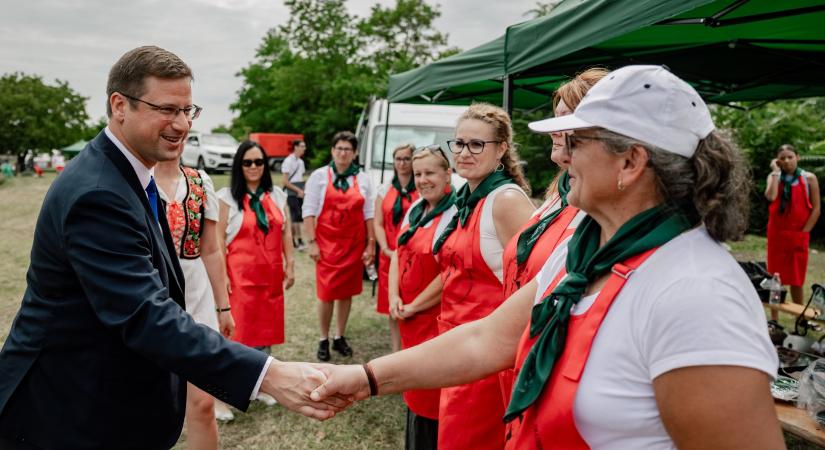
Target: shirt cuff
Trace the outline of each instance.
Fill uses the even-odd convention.
[[[274,360],[273,356],[269,356],[266,361],[261,372],[252,392],[249,400],[255,400],[257,397],[264,378],[269,366]]]

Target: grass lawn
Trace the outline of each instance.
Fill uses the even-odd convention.
[[[403,449],[405,408],[400,396],[389,396],[362,402],[329,422],[319,423],[285,411],[281,406],[267,407],[256,401],[246,414],[236,413],[235,421],[220,425],[222,449],[271,449],[275,448],[304,449]],[[55,174],[47,173],[43,178],[14,178],[0,185],[0,222],[3,236],[0,240],[0,342],[4,341],[25,289],[25,276],[36,218],[43,198]],[[273,355],[281,359],[314,361],[317,337],[314,290],[314,268],[306,254],[298,253],[296,260],[296,285],[286,293],[286,344],[273,348]],[[333,355],[334,363],[361,363],[390,351],[385,318],[375,313],[370,284],[365,284],[364,293],[354,300],[347,336],[356,353],[350,361]],[[750,236],[745,241],[731,245],[737,259],[764,260],[765,238]],[[825,282],[825,261],[821,253],[811,255],[807,282]],[[788,444],[791,449],[815,449],[788,435]],[[228,185],[227,175],[215,175],[216,188]],[[185,434],[175,448],[186,449]],[[791,317],[783,321],[791,324]]]

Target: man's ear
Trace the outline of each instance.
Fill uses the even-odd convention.
[[[112,112],[111,120],[121,123],[124,119],[125,113],[125,109],[129,107],[128,100],[117,92],[113,92],[109,98],[109,102]]]

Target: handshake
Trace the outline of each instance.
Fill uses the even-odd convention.
[[[318,420],[326,420],[353,404],[355,401],[362,400],[370,396],[370,379],[367,374],[368,366],[352,365],[341,365],[273,361],[269,367],[260,387],[261,391],[272,396],[282,405],[293,411]]]

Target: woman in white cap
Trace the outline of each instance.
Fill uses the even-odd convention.
[[[589,213],[567,245],[554,251],[534,281],[522,288],[487,318],[461,327],[411,349],[379,358],[363,366],[335,367],[313,395],[315,399],[338,393],[359,398],[409,389],[464,383],[516,363],[520,371],[505,418],[509,425],[506,448],[612,449],[731,448],[766,449],[785,448],[768,386],[779,365],[764,324],[764,311],[750,282],[719,241],[740,238],[746,226],[748,181],[738,152],[716,132],[707,107],[692,87],[659,66],[629,66],[612,72],[592,88],[572,115],[548,120],[543,126],[547,131],[576,130],[567,135],[567,151],[571,153],[569,203]]]

